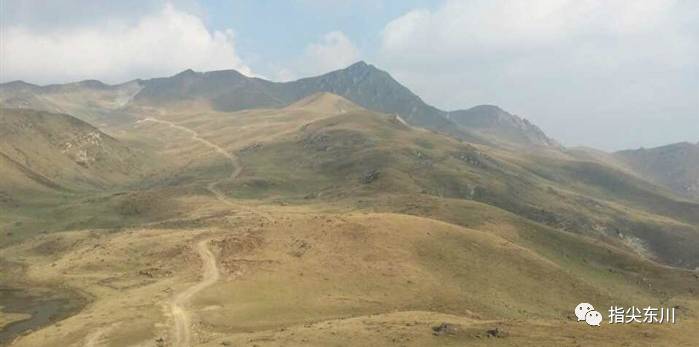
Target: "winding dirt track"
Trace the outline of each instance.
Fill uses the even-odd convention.
[[[203,277],[201,281],[183,291],[176,295],[170,304],[171,313],[175,323],[173,331],[174,332],[173,341],[173,346],[191,346],[191,321],[190,314],[185,307],[192,297],[196,294],[219,280],[220,274],[215,257],[208,246],[210,239],[200,241],[197,245],[197,250],[203,262]]]
[[[192,140],[199,142],[215,151],[228,159],[231,163],[233,168],[228,180],[233,180],[239,175],[242,170],[242,166],[240,165],[239,160],[236,156],[229,153],[219,146],[205,139],[200,137],[198,133],[193,130],[176,124],[172,122],[166,121],[151,117],[149,117],[137,122],[139,123],[148,121],[167,125],[173,128],[190,133]],[[207,190],[211,191],[216,197],[220,201],[228,205],[234,205],[225,195],[224,193],[217,188],[217,185],[224,179],[212,182],[207,185]]]
[[[191,346],[192,332],[190,312],[185,308],[192,297],[202,290],[218,281],[220,277],[220,273],[215,256],[208,247],[209,239],[200,241],[197,245],[197,251],[203,262],[203,276],[200,282],[197,283],[176,295],[170,303],[170,310],[174,321],[173,334],[173,346]],[[202,138],[193,130],[168,121],[149,117],[138,122],[143,122],[148,121],[167,125],[173,128],[181,130],[191,134],[193,140],[201,143],[227,158],[232,163],[232,171],[229,177],[224,179],[234,180],[241,172],[242,168],[237,157],[229,153],[219,146],[207,140]],[[223,179],[208,184],[207,189],[220,201],[230,206],[234,205],[217,186]]]

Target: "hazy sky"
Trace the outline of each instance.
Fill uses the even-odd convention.
[[[479,104],[497,104],[536,123],[550,135],[568,145],[585,145],[610,150],[643,146],[650,147],[680,141],[699,142],[699,5],[695,0],[601,1],[573,0],[462,0],[397,0],[393,1],[309,0],[283,1],[131,0],[121,1],[55,0],[0,0],[0,81],[21,80],[41,84],[93,79],[114,83],[132,79],[169,75],[191,67],[196,70],[237,69],[244,73],[274,80],[288,80],[340,68],[361,59],[385,69],[431,104],[450,111]]]

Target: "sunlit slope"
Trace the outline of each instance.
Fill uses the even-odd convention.
[[[54,201],[51,213],[37,214],[34,210],[21,222],[37,236],[0,245],[0,258],[16,261],[23,281],[73,288],[85,294],[91,303],[75,316],[20,337],[15,345],[171,345],[175,339],[172,300],[199,287],[191,299],[176,306],[192,319],[186,330],[195,345],[346,345],[348,340],[363,345],[405,344],[418,346],[467,345],[557,346],[588,342],[598,345],[611,341],[635,345],[689,345],[696,340],[699,284],[696,272],[664,266],[650,260],[692,268],[696,263],[696,206],[612,166],[576,159],[562,151],[523,153],[463,142],[407,124],[401,116],[370,111],[334,94],[317,93],[283,108],[217,112],[193,105],[172,111],[144,108],[139,122],[117,129],[130,143],[156,153],[167,169],[137,180],[134,186],[120,186],[121,178],[105,184],[112,189]],[[605,326],[595,331],[573,320],[571,309],[581,301],[588,301],[605,310],[611,305],[677,306],[681,322],[675,325]],[[444,322],[458,326],[457,334],[435,335],[432,328]],[[220,277],[201,286],[213,262]],[[202,243],[213,254],[207,261],[199,250]],[[212,184],[226,194],[223,198],[209,190]],[[497,338],[488,334],[496,327],[505,333]],[[242,169],[239,176],[230,176],[238,164]],[[54,225],[29,224],[31,220]],[[230,156],[241,158],[235,165]]]
[[[66,114],[57,114],[34,110],[0,109],[0,160],[2,160],[3,180],[0,184],[3,191],[20,191],[40,188],[65,190],[82,189],[97,189],[116,184],[142,179],[144,172],[144,156],[142,152],[131,149],[119,141],[86,123]]]
[[[328,113],[292,108],[236,112],[217,123],[206,123],[183,114],[180,118],[199,129],[206,136],[239,152],[245,168],[237,181],[227,186],[229,193],[235,198],[278,200],[303,203],[316,199],[336,201],[348,198],[354,200],[389,193],[424,194],[440,197],[480,201],[562,230],[590,235],[611,236],[639,252],[670,264],[691,267],[699,265],[699,234],[697,230],[699,205],[681,200],[664,190],[620,170],[597,163],[577,160],[563,155],[530,154],[524,155],[500,149],[466,143],[426,130],[409,126],[399,117],[362,110]]]
[[[594,240],[550,229],[486,205],[465,201],[420,198],[412,203],[430,211],[437,218],[454,218],[451,223],[423,217],[391,213],[318,213],[316,206],[265,208],[261,214],[219,208],[212,216],[197,226],[136,228],[120,233],[91,232],[87,231],[48,235],[0,251],[0,257],[23,257],[29,279],[40,279],[78,288],[94,297],[95,302],[76,316],[20,339],[17,346],[82,344],[97,333],[102,342],[115,345],[147,343],[155,340],[172,341],[168,315],[161,309],[171,295],[190,287],[200,279],[202,264],[194,246],[209,238],[221,279],[197,295],[188,307],[192,313],[195,345],[220,345],[225,341],[247,343],[260,337],[262,345],[337,345],[350,338],[372,345],[403,338],[407,345],[439,345],[472,342],[487,337],[487,330],[499,327],[508,335],[498,339],[499,344],[530,345],[554,344],[560,336],[541,327],[567,331],[565,344],[587,332],[573,319],[571,308],[584,299],[600,307],[615,305],[680,305],[683,321],[669,330],[641,325],[625,336],[626,326],[606,327],[603,336],[624,335],[625,341],[655,343],[670,341],[691,341],[697,312],[696,294],[699,284],[689,271],[662,268],[625,251]],[[444,322],[459,326],[459,334],[434,337],[432,327]],[[384,328],[379,335],[372,331],[376,324]],[[540,332],[532,336],[527,327]],[[393,206],[387,197],[383,204]],[[473,223],[469,228],[458,223]]]

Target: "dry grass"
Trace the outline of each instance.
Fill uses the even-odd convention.
[[[581,217],[574,222],[615,222],[678,228],[697,227],[678,215],[653,213],[642,206],[627,206],[622,198],[604,199],[608,192],[598,186],[585,196],[584,186],[539,176],[526,165],[538,164],[492,148],[474,146],[406,126],[387,115],[368,113],[324,94],[287,108],[220,113],[191,110],[156,115],[196,131],[200,136],[244,158],[241,179],[227,182],[231,164],[178,130],[147,122],[114,129],[163,157],[165,171],[123,191],[66,198],[61,211],[26,207],[2,216],[40,223],[26,226],[27,236],[2,245],[0,257],[23,264],[23,271],[4,275],[47,287],[73,288],[91,301],[80,313],[17,339],[15,346],[150,345],[172,342],[172,319],[167,308],[173,297],[200,281],[202,263],[193,245],[209,238],[223,278],[196,294],[186,306],[191,311],[195,344],[206,346],[230,345],[287,346],[480,345],[484,346],[637,345],[669,346],[694,345],[698,339],[699,281],[696,272],[666,267],[638,255],[612,234],[600,232],[574,232],[536,217],[533,206],[545,207],[552,216]],[[588,327],[571,320],[573,307],[583,300],[602,308],[612,305],[679,306],[679,323],[671,326],[643,325]],[[219,180],[235,200],[229,206],[216,199],[204,187]],[[368,163],[381,169],[377,180],[363,184],[359,178]],[[35,230],[60,219],[60,233],[41,233]],[[433,327],[445,321],[453,326],[449,333],[434,335]],[[461,196],[478,187],[491,195]],[[543,174],[563,175],[559,167],[548,166]],[[156,110],[144,110],[141,116],[155,115]],[[644,192],[661,201],[668,197]],[[44,205],[56,205],[58,200],[47,199]],[[498,328],[498,337],[487,331]],[[95,219],[75,220],[88,215]]]

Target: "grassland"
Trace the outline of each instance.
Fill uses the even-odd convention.
[[[466,143],[404,124],[398,117],[368,111],[327,93],[284,108],[223,113],[193,108],[167,112],[150,109],[130,110],[141,118],[154,117],[190,130],[212,145],[240,158],[239,175],[235,163],[183,130],[155,122],[123,123],[108,130],[116,139],[148,150],[161,170],[136,182],[125,182],[97,192],[12,193],[17,206],[2,210],[0,222],[13,234],[0,240],[0,259],[13,262],[14,267],[0,261],[2,281],[22,280],[23,285],[75,290],[89,302],[77,314],[18,337],[12,346],[135,346],[190,345],[325,346],[361,345],[462,346],[550,346],[573,345],[694,346],[699,339],[699,276],[697,272],[695,205],[606,165],[581,161],[565,153],[520,155],[504,149]],[[581,301],[593,303],[603,314],[610,305],[678,307],[677,325],[608,325],[596,329],[574,320],[573,308]],[[180,338],[172,303],[186,312],[187,339]],[[215,277],[203,275],[212,268],[202,256],[202,246],[215,258]]]

